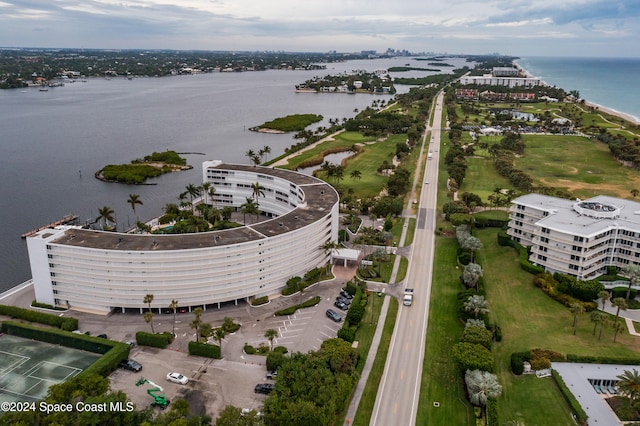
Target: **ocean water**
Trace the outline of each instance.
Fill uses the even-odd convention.
[[[582,99],[626,114],[633,117],[640,122],[640,102],[638,98],[640,91],[640,58],[596,58],[574,57],[524,57],[515,61],[530,74],[543,80],[547,83],[562,88],[567,91],[577,90]]]

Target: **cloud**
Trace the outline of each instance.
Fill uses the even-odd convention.
[[[389,47],[419,51],[469,52],[469,47],[482,53],[496,51],[498,46],[508,46],[508,39],[518,39],[523,53],[547,46],[550,53],[564,54],[575,49],[575,45],[563,45],[568,36],[584,39],[585,46],[606,45],[602,40],[609,40],[606,54],[638,52],[634,42],[640,38],[640,1],[636,0],[492,0],[429,0],[406,0],[399,2],[376,0],[324,0],[320,2],[302,2],[298,0],[65,0],[0,0],[0,40],[13,46],[124,48],[159,48],[252,50],[257,49],[288,50],[383,50]],[[44,29],[50,33],[43,38]]]

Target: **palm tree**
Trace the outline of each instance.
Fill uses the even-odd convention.
[[[214,198],[213,198],[216,192],[216,188],[213,186],[211,186],[208,190],[208,195],[212,205],[215,205]]]
[[[331,255],[334,249],[337,249],[339,246],[336,242],[332,241],[327,241],[319,248],[324,252],[327,257]],[[326,272],[325,272],[328,276],[329,270],[329,265],[331,264],[331,260],[330,259],[327,263]]]
[[[170,308],[173,312],[173,324],[172,333],[174,337],[175,335],[176,314],[176,313],[178,305],[178,301],[174,299],[175,300],[172,300],[169,306],[169,310]]]
[[[631,288],[634,285],[638,284],[640,281],[640,265],[634,264],[630,264],[621,269],[621,273],[629,279],[629,284],[627,292],[626,299],[628,301],[630,296]]]
[[[275,329],[267,329],[265,332],[264,337],[265,337],[269,340],[270,344],[270,350],[273,351],[273,340],[279,336],[279,332]]]
[[[149,309],[150,312],[151,310],[151,304],[154,299],[154,295],[152,294],[146,294],[143,300],[143,303],[147,304]]]
[[[573,334],[575,335],[577,330],[578,316],[585,312],[585,309],[582,303],[572,303],[569,309],[570,311],[573,315],[573,330],[574,328]]]
[[[222,341],[226,335],[227,334],[223,327],[219,327],[214,330],[213,334],[214,338],[218,342],[220,349],[221,355],[222,353]]]
[[[241,210],[243,214],[243,221],[246,226],[246,214],[254,214],[258,215],[260,211],[259,211],[258,207],[255,202],[252,198],[246,197],[246,202],[240,206]]]
[[[194,197],[196,197],[200,195],[200,189],[196,186],[192,184],[188,184],[186,187],[186,192],[189,196],[192,207],[192,213],[194,213],[193,205],[193,201]]]
[[[129,197],[127,201],[131,206],[135,216],[136,212],[136,205],[143,205],[143,202],[140,200],[140,196],[137,194],[129,194]]]
[[[355,180],[360,180],[362,175],[362,173],[358,170],[354,170],[350,173],[350,177]]]
[[[209,191],[212,186],[212,183],[210,182],[203,182],[200,186],[201,195],[202,193],[204,196],[204,204],[209,204],[207,198],[209,195]]]
[[[483,271],[480,265],[474,263],[470,263],[465,266],[463,272],[463,281],[468,288],[476,287],[476,292],[478,289],[479,278],[483,276]]]
[[[618,380],[619,378],[618,386],[622,393],[629,397],[630,406],[634,406],[634,400],[640,396],[640,375],[637,369],[633,369],[633,371],[625,370],[623,374],[617,376]]]
[[[94,222],[102,221],[103,223],[102,225],[103,229],[112,229],[109,227],[109,223],[115,224],[114,210],[107,206],[104,206],[98,210],[99,215]]]
[[[244,154],[249,158],[249,162],[252,163],[254,158],[255,158],[256,154],[252,149],[250,149]]]
[[[260,155],[260,156],[262,160],[262,157],[266,156],[266,155],[271,153],[271,147],[266,145],[259,151]]]
[[[594,323],[594,327],[592,335],[596,336],[595,335],[598,325],[603,326],[603,325],[606,320],[608,316],[608,314],[602,311],[595,310],[590,313],[590,320]]]
[[[465,379],[470,401],[473,405],[486,406],[488,398],[496,398],[501,395],[502,387],[498,383],[495,375],[485,371],[477,370],[467,370],[465,374]]]
[[[259,203],[258,198],[261,197],[265,197],[265,188],[258,182],[254,183],[256,184],[251,184],[251,187],[255,201],[257,206],[259,206]]]
[[[615,330],[614,339],[614,343],[616,340],[618,331],[620,331],[616,324],[618,324],[618,322],[619,314],[620,310],[626,310],[627,308],[627,303],[625,299],[620,297],[617,297],[611,300],[612,307],[613,306],[617,307],[617,309],[614,322],[614,332]]]
[[[610,300],[610,296],[609,292],[605,290],[601,290],[598,294],[598,299],[600,299],[602,303],[602,309],[604,312],[606,301]]]
[[[190,324],[190,327],[196,330],[196,342],[199,342],[200,336],[200,327],[202,323],[201,317],[203,312],[203,308],[198,307],[193,310],[193,312],[195,317]]]
[[[614,329],[614,342],[616,342],[617,338],[617,334],[625,329],[625,325],[624,322],[620,322],[616,321],[613,325]]]
[[[489,312],[488,303],[482,295],[471,295],[464,303],[464,308],[466,312],[471,312],[477,320],[479,315],[484,314]]]
[[[146,311],[143,316],[145,321],[146,322],[151,325],[152,334],[155,334],[154,328],[152,320],[153,320],[154,314],[150,311]]]

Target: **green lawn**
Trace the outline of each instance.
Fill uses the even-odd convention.
[[[532,276],[521,269],[514,248],[497,246],[496,239],[497,229],[476,230],[476,234],[483,243],[483,249],[478,252],[478,260],[483,267],[486,291],[491,310],[490,319],[501,327],[503,334],[502,342],[494,344],[493,350],[498,378],[503,387],[503,393],[499,400],[501,417],[505,421],[512,420],[521,414],[527,426],[548,424],[549,419],[556,419],[553,425],[573,425],[568,407],[563,401],[553,380],[513,376],[509,366],[511,353],[536,348],[549,349],[566,354],[619,356],[637,356],[640,352],[640,341],[626,333],[619,335],[617,344],[613,342],[613,332],[611,327],[605,329],[602,340],[592,335],[593,325],[585,314],[579,318],[577,332],[574,337],[572,325],[573,317],[567,308],[547,296],[532,284]],[[532,394],[536,396],[536,404],[531,403]]]
[[[476,194],[481,197],[482,201],[488,204],[488,196],[492,194],[494,189],[497,187],[505,189],[514,189],[516,188],[507,181],[509,180],[499,175],[493,166],[493,161],[489,158],[467,158],[468,169],[459,193],[468,192]]]
[[[523,139],[526,143],[525,155],[515,160],[515,166],[529,174],[533,177],[535,182],[540,182],[547,186],[567,189],[579,196],[590,197],[600,194],[605,194],[625,198],[630,196],[629,191],[634,188],[640,188],[640,172],[622,166],[612,157],[607,145],[592,139],[575,136],[531,135],[524,135]]]
[[[437,237],[434,261],[434,273],[432,285],[429,318],[420,394],[416,425],[472,425],[470,421],[473,417],[473,409],[465,398],[462,377],[450,355],[451,347],[458,342],[463,330],[463,325],[457,318],[455,305],[456,295],[460,288],[459,276],[460,272],[455,265],[457,246],[455,238]],[[437,400],[439,407],[433,405]]]

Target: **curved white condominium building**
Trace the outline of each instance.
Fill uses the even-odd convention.
[[[332,186],[314,177],[290,171],[265,167],[224,164],[219,161],[205,161],[203,165],[203,181],[212,183],[215,188],[214,204],[219,207],[228,206],[238,208],[253,196],[252,184],[259,183],[265,194],[258,197],[259,209],[271,219],[256,224],[220,231],[175,235],[133,234],[90,230],[72,226],[61,226],[40,231],[26,239],[36,298],[38,302],[89,312],[107,314],[113,311],[140,310],[148,306],[142,301],[148,293],[153,295],[152,309],[166,309],[175,299],[181,308],[211,305],[274,294],[284,287],[287,280],[293,276],[301,276],[308,270],[325,264],[329,259],[328,253],[321,248],[326,242],[337,241],[339,221],[339,195]]]

